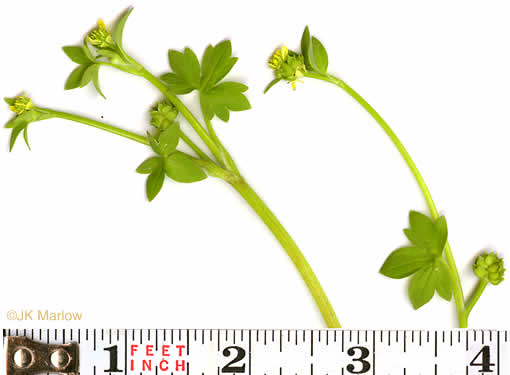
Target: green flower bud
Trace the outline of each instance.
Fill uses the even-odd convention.
[[[489,254],[485,253],[479,256],[476,260],[473,266],[473,270],[476,276],[493,284],[496,285],[500,283],[504,280],[504,272],[505,274],[504,262],[502,258],[499,258],[494,252]]]
[[[98,23],[98,27],[89,33],[87,39],[94,47],[99,48],[115,48],[115,43],[112,37],[110,32],[107,30],[105,25],[103,21],[99,19]]]
[[[170,126],[175,120],[179,112],[172,104],[164,103],[158,103],[150,113],[152,119],[151,121],[151,125],[161,130],[164,130]]]
[[[14,99],[14,103],[10,106],[10,110],[18,114],[19,115],[23,114],[26,111],[28,111],[34,108],[34,105],[31,99],[24,94],[21,96],[19,96]]]
[[[275,78],[286,80],[291,83],[294,91],[296,88],[295,81],[301,82],[299,78],[303,77],[306,70],[303,56],[287,49],[284,45],[282,48],[275,51],[268,63],[269,67],[275,71]]]

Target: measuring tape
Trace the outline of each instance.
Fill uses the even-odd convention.
[[[339,375],[357,374],[388,375],[471,375],[479,374],[510,375],[510,345],[507,331],[483,330],[411,331],[329,330],[181,329],[160,329],[156,330],[138,329],[3,329],[3,344],[6,355],[0,357],[0,367],[6,369],[6,375],[17,375],[43,373],[102,375],[154,374],[159,375]]]

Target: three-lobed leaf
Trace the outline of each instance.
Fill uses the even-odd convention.
[[[252,108],[248,100],[243,93],[249,88],[242,84],[234,82],[224,82],[207,91],[200,93],[200,102],[204,116],[207,120],[211,120],[215,115],[225,122],[229,120],[229,111],[242,111]]]
[[[167,156],[176,150],[180,137],[180,130],[179,125],[176,121],[172,124],[168,128],[161,132],[158,139],[159,149],[162,156]]]
[[[384,275],[391,278],[398,279],[407,277],[424,267],[431,264],[434,260],[434,258],[432,254],[426,250],[415,247],[405,247],[396,250],[391,253],[385,261],[379,272]]]

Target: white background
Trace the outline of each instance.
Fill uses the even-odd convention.
[[[389,252],[407,243],[403,233],[410,208],[426,212],[426,205],[406,165],[375,122],[344,91],[309,79],[294,92],[282,83],[263,96],[263,88],[273,77],[265,61],[283,43],[296,50],[306,23],[326,46],[330,57],[330,70],[353,86],[385,117],[414,157],[440,209],[447,216],[452,246],[467,294],[476,282],[471,270],[472,259],[485,248],[509,255],[509,180],[510,27],[507,1],[337,1],[333,2],[261,1],[89,1],[80,2],[22,1],[1,3],[0,20],[2,55],[0,75],[1,96],[13,96],[25,90],[38,105],[79,113],[141,133],[148,129],[147,109],[161,97],[152,86],[140,79],[106,68],[99,73],[106,101],[89,88],[64,92],[64,82],[75,65],[60,51],[63,45],[76,45],[100,17],[110,24],[128,5],[136,6],[125,28],[125,48],[157,75],[167,72],[167,49],[190,46],[200,55],[207,44],[231,38],[235,56],[241,58],[230,76],[247,84],[252,110],[233,114],[228,124],[215,120],[215,126],[249,182],[258,191],[296,240],[319,277],[343,325],[349,328],[450,328],[455,326],[454,306],[436,297],[416,313],[406,297],[406,281],[389,280],[377,272]],[[84,312],[80,323],[59,323],[55,326],[146,327],[323,327],[323,322],[303,282],[282,249],[248,206],[224,182],[211,178],[191,186],[167,181],[158,199],[149,204],[144,195],[145,177],[133,171],[152,152],[145,146],[90,128],[56,119],[30,125],[31,153],[20,141],[9,155],[7,129],[0,132],[0,210],[1,284],[0,325],[20,325],[6,320],[7,310],[44,309]],[[508,328],[510,282],[488,288],[471,317],[471,327]],[[12,114],[3,105],[0,116],[6,122]],[[184,100],[196,109],[196,98],[189,94]],[[19,323],[30,327],[46,326],[50,323]]]

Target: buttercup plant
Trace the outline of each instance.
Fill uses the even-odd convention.
[[[390,127],[372,106],[346,83],[328,72],[328,54],[322,43],[310,34],[309,28],[306,26],[301,39],[301,53],[290,51],[285,46],[275,51],[268,64],[274,71],[275,79],[269,83],[265,92],[282,80],[290,82],[295,90],[295,81],[302,77],[320,80],[337,86],[345,91],[371,115],[390,139],[406,162],[414,177],[424,197],[429,209],[430,217],[412,210],[409,215],[410,226],[404,232],[411,245],[395,250],[389,255],[380,269],[380,273],[390,278],[399,279],[411,276],[408,292],[413,308],[418,309],[430,301],[436,293],[445,300],[450,301],[453,294],[456,306],[459,328],[467,328],[470,313],[489,283],[496,285],[503,281],[505,271],[502,258],[493,253],[480,255],[473,266],[474,273],[480,280],[470,299],[466,302],[460,278],[450,245],[447,240],[448,232],[445,216],[440,216],[427,186],[423,178],[405,147]]]
[[[136,134],[112,125],[74,114],[36,106],[26,95],[4,99],[16,115],[5,126],[12,129],[10,144],[10,151],[22,130],[28,146],[27,127],[32,123],[53,118],[61,118],[97,128],[126,138],[152,148],[154,155],[140,164],[135,171],[147,175],[146,184],[147,198],[151,201],[160,193],[166,177],[181,183],[190,183],[203,180],[209,176],[220,178],[230,185],[240,194],[267,226],[284,249],[298,270],[314,299],[327,326],[331,328],[339,328],[340,324],[332,307],[316,276],[295,242],[271,211],[244,179],[231,156],[216,134],[213,125],[215,117],[225,122],[230,120],[230,112],[250,109],[250,103],[244,94],[248,87],[241,83],[224,80],[237,61],[232,55],[231,42],[227,40],[207,47],[200,61],[189,47],[183,51],[169,50],[168,55],[171,71],[158,78],[127,53],[123,46],[123,29],[132,9],[126,12],[110,31],[102,21],[85,37],[81,46],[67,46],[62,49],[72,61],[78,64],[65,83],[66,90],[82,87],[92,83],[100,95],[104,97],[99,84],[98,73],[101,66],[109,66],[149,81],[165,98],[150,111],[152,129],[144,135]],[[199,94],[200,104],[204,125],[178,97],[196,90]],[[203,151],[180,127],[178,119],[186,120],[207,148]],[[179,149],[185,143],[193,153],[185,152]],[[281,56],[288,64],[295,55]],[[300,78],[296,72],[294,79]]]
[[[224,80],[238,60],[232,56],[231,42],[227,40],[208,46],[200,60],[190,48],[168,51],[170,71],[158,78],[127,53],[123,46],[123,29],[132,9],[126,12],[110,31],[102,21],[84,39],[82,45],[62,47],[65,54],[77,65],[65,83],[66,90],[84,87],[92,82],[99,95],[105,97],[100,87],[98,73],[101,66],[109,66],[148,81],[162,94],[163,99],[149,111],[151,128],[144,136],[96,120],[66,112],[36,106],[26,94],[5,100],[16,115],[5,126],[11,129],[10,151],[22,131],[28,146],[28,126],[33,123],[53,118],[62,118],[112,133],[150,147],[155,154],[141,163],[135,171],[146,176],[146,193],[149,201],[154,200],[161,190],[167,177],[177,182],[186,183],[198,182],[210,176],[222,179],[238,192],[267,226],[284,249],[298,270],[314,299],[328,328],[340,328],[340,324],[326,295],[313,271],[293,239],[266,205],[248,184],[214,130],[213,123],[216,117],[225,122],[230,120],[230,112],[247,110],[251,107],[245,93],[248,88],[242,83]],[[368,111],[389,137],[405,160],[422,191],[429,208],[430,216],[413,211],[409,214],[409,228],[404,230],[410,245],[393,251],[385,261],[380,271],[383,275],[398,279],[412,276],[409,286],[409,295],[412,305],[417,309],[430,301],[435,293],[448,301],[454,295],[460,327],[466,327],[469,315],[488,284],[499,284],[504,278],[504,262],[494,253],[481,255],[472,267],[480,281],[470,300],[466,304],[459,276],[448,240],[448,229],[444,216],[440,216],[426,184],[404,146],[381,116],[358,94],[344,82],[328,73],[328,56],[325,48],[306,28],[301,39],[301,54],[281,46],[269,60],[269,67],[274,70],[275,78],[268,86],[265,91],[281,81],[290,82],[294,90],[302,78],[313,78],[331,83],[343,89]],[[203,124],[179,98],[194,91],[198,91]],[[204,144],[199,146],[182,130],[179,123],[182,119],[186,121]],[[191,152],[181,150],[186,144]]]

